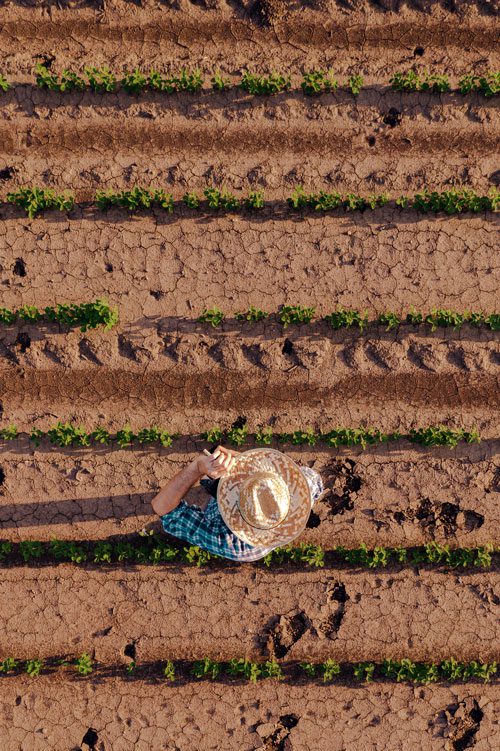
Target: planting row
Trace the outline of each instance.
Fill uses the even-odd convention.
[[[270,427],[259,428],[255,433],[250,433],[246,424],[233,426],[224,430],[219,427],[214,427],[201,434],[202,439],[211,444],[229,443],[235,446],[241,446],[248,442],[269,446],[274,440],[281,444],[304,445],[313,446],[317,444],[323,444],[331,447],[360,445],[364,448],[369,445],[391,442],[403,439],[424,446],[445,446],[452,448],[462,441],[469,443],[480,443],[480,436],[477,430],[452,429],[441,425],[424,428],[412,429],[407,434],[396,432],[386,433],[374,428],[336,428],[326,432],[315,432],[311,428],[298,430],[288,433],[273,432]],[[59,421],[55,426],[45,431],[34,427],[27,436],[37,447],[43,438],[47,438],[51,444],[62,447],[79,446],[85,447],[95,444],[109,445],[115,443],[122,449],[136,443],[143,445],[159,444],[164,447],[169,447],[180,434],[172,434],[154,425],[134,432],[128,424],[113,434],[101,425],[89,432],[84,427]],[[0,438],[7,441],[17,439],[20,435],[15,424],[0,429]],[[200,435],[193,435],[190,439],[197,440]]]
[[[35,69],[36,85],[41,88],[62,93],[73,92],[82,92],[88,89],[96,93],[109,93],[117,91],[120,87],[129,94],[138,95],[146,91],[152,91],[170,94],[177,92],[199,92],[206,82],[199,67],[189,70],[183,67],[178,74],[169,75],[157,70],[146,72],[136,69],[117,74],[105,66],[86,66],[81,73],[66,68],[58,75],[48,65],[37,64]],[[292,89],[292,75],[275,71],[267,75],[254,74],[246,70],[238,81],[216,71],[210,79],[212,90],[223,91],[237,87],[252,95],[272,95]],[[395,73],[388,81],[393,90],[403,92],[448,92],[453,90],[447,74],[418,73],[412,69]],[[326,69],[315,69],[304,72],[299,85],[294,87],[310,97],[339,90],[339,84],[333,68]],[[454,90],[464,95],[475,92],[490,98],[500,92],[500,73],[490,71],[481,75],[467,74],[460,78]],[[342,88],[349,91],[355,96],[359,95],[364,83],[363,75],[356,74],[349,77]],[[9,81],[0,73],[0,90],[7,92],[11,87]]]
[[[119,563],[148,564],[158,565],[174,561],[202,567],[212,560],[223,560],[219,556],[212,554],[197,546],[175,547],[153,534],[140,533],[141,541],[120,541],[78,542],[53,539],[49,542],[27,540],[14,544],[8,541],[0,542],[0,561],[8,564],[37,561],[58,561],[79,564],[89,563],[107,565]],[[422,565],[427,564],[457,568],[490,568],[493,555],[499,554],[500,550],[491,544],[474,548],[454,548],[431,541],[424,546],[409,548],[388,548],[380,546],[370,549],[364,544],[351,550],[338,545],[331,550],[325,550],[322,546],[303,543],[297,546],[287,546],[273,550],[259,563],[251,565],[280,566],[286,564],[306,565],[312,567],[323,567],[326,563],[330,565],[346,564],[371,568],[385,568],[391,563],[403,565]]]
[[[19,321],[32,324],[43,321],[48,322],[55,322],[67,327],[79,326],[82,332],[102,326],[107,330],[118,324],[118,311],[110,307],[105,299],[99,299],[93,302],[78,304],[58,304],[54,307],[48,306],[41,310],[35,306],[25,305],[16,310],[0,307],[0,324],[9,325]]]
[[[112,666],[113,672],[140,677],[157,678],[172,682],[178,678],[215,681],[215,680],[242,679],[254,683],[267,678],[290,681],[309,679],[329,683],[337,679],[368,682],[385,680],[427,685],[433,683],[478,680],[488,684],[497,672],[497,662],[485,663],[477,661],[461,662],[452,657],[437,663],[416,663],[406,657],[400,660],[385,659],[382,663],[369,662],[341,663],[329,658],[323,662],[282,663],[272,660],[253,662],[245,658],[234,658],[222,663],[206,657],[192,662],[167,660],[162,662],[139,665],[133,660],[125,665]],[[38,659],[18,660],[12,657],[6,657],[0,663],[0,675],[25,673],[34,678],[45,672],[52,673],[58,670],[70,668],[81,676],[87,676],[96,671],[110,671],[110,667],[95,662],[85,651],[80,657],[45,660]]]
[[[392,198],[385,194],[372,194],[365,197],[351,193],[345,195],[335,192],[306,193],[301,186],[297,186],[290,196],[286,198],[285,205],[292,210],[323,212],[341,209],[348,211],[374,210],[388,204],[404,209],[412,209],[423,213],[434,212],[443,212],[450,215],[467,212],[478,213],[486,211],[496,211],[500,203],[500,191],[492,187],[487,195],[481,195],[472,190],[455,188],[445,191],[424,191],[413,196],[401,196]],[[211,187],[203,190],[203,197],[194,192],[186,192],[179,203],[194,211],[213,211],[236,212],[247,210],[261,210],[267,207],[276,208],[278,201],[266,202],[263,190],[250,191],[246,197],[239,197],[228,191]],[[176,204],[172,194],[162,189],[151,189],[138,186],[130,190],[114,191],[97,191],[94,198],[95,206],[102,211],[115,207],[134,212],[156,208],[172,213]],[[20,208],[31,218],[46,210],[70,211],[75,207],[75,196],[70,192],[56,194],[53,190],[35,187],[23,187],[7,194],[6,201]]]
[[[396,328],[404,323],[412,325],[430,325],[432,333],[439,327],[446,327],[453,326],[456,330],[465,324],[477,326],[484,325],[495,331],[500,330],[500,314],[495,313],[487,314],[481,311],[466,311],[462,313],[444,309],[434,309],[429,313],[422,313],[413,309],[406,314],[401,315],[390,311],[382,313],[374,320],[369,320],[367,311],[360,311],[356,309],[341,308],[319,319],[326,321],[335,329],[356,327],[363,331],[370,323],[382,325],[389,331]],[[291,324],[309,324],[315,317],[316,312],[314,307],[304,307],[300,305],[282,305],[275,315],[252,306],[244,311],[238,311],[234,315],[237,320],[255,323],[267,319],[271,314],[285,328]],[[210,324],[214,328],[220,325],[227,316],[218,308],[205,308],[198,318],[198,322]]]

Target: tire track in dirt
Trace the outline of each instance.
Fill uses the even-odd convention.
[[[21,743],[34,745],[39,740],[41,727],[46,748],[63,749],[81,746],[85,737],[95,739],[95,748],[109,751],[119,746],[124,751],[163,751],[166,740],[180,751],[202,748],[208,751],[232,751],[236,748],[278,750],[288,748],[310,751],[356,747],[375,749],[381,738],[391,738],[391,751],[455,751],[470,725],[469,737],[474,737],[474,751],[494,751],[500,744],[500,731],[496,717],[498,686],[470,684],[453,686],[363,685],[283,685],[271,681],[257,685],[208,683],[172,685],[150,680],[123,680],[111,677],[97,681],[55,677],[39,677],[35,682],[27,677],[12,677],[2,682],[0,714],[7,720],[0,729],[0,735],[6,747],[13,749]]]
[[[462,445],[452,450],[441,448],[426,449],[406,446],[338,449],[283,447],[285,452],[300,464],[314,467],[323,477],[326,493],[318,502],[300,541],[323,545],[327,550],[339,545],[355,547],[364,542],[369,545],[412,546],[434,540],[454,546],[471,547],[500,542],[500,511],[498,501],[500,489],[499,441],[470,445]],[[149,506],[154,495],[205,443],[176,444],[170,449],[75,449],[63,450],[42,445],[37,449],[22,440],[12,446],[4,445],[0,454],[0,538],[15,541],[26,539],[103,539],[117,535],[133,535],[144,527],[160,532],[160,525]],[[198,488],[190,492],[189,499],[202,505],[208,500],[205,492]]]
[[[467,574],[407,570],[378,573],[325,570],[320,572],[272,571],[236,568],[223,571],[142,567],[107,571],[61,566],[24,570],[4,569],[0,586],[3,605],[0,617],[0,651],[24,659],[87,651],[100,662],[116,661],[131,641],[135,644],[137,661],[172,659],[197,659],[201,655],[220,660],[242,655],[260,660],[269,653],[268,639],[276,618],[302,613],[310,625],[287,652],[287,659],[320,661],[329,657],[344,662],[408,657],[415,661],[438,661],[457,654],[463,660],[491,661],[497,659],[500,634],[499,606],[476,593],[486,587],[494,590],[500,583],[499,572]]]
[[[7,276],[2,295],[2,305],[18,308],[21,304],[44,305],[107,296],[113,304],[119,299],[121,319],[139,329],[166,316],[194,316],[206,306],[231,311],[253,306],[274,311],[285,302],[316,306],[317,314],[324,315],[339,305],[369,310],[372,315],[391,310],[446,308],[495,310],[500,276],[500,259],[496,251],[496,216],[423,217],[386,208],[373,215],[309,216],[278,219],[254,216],[188,217],[149,216],[126,219],[123,212],[111,212],[103,218],[81,216],[70,219],[55,214],[34,220],[6,218],[0,224],[0,262]],[[25,263],[25,277],[14,275],[13,268],[19,257]]]

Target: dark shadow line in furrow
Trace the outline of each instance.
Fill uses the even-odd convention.
[[[313,409],[326,410],[330,404],[352,400],[362,404],[390,402],[440,407],[481,407],[491,409],[500,407],[499,379],[496,375],[481,373],[393,373],[388,368],[381,374],[366,374],[354,373],[335,379],[333,375],[331,384],[315,383],[310,371],[300,368],[304,379],[297,380],[284,373],[272,378],[269,372],[256,374],[254,369],[248,372],[219,369],[214,379],[214,367],[207,363],[206,373],[192,372],[173,368],[167,371],[138,374],[121,371],[111,371],[95,374],[74,370],[62,372],[32,370],[0,377],[0,397],[11,410],[25,405],[29,396],[40,406],[45,402],[52,408],[61,401],[93,403],[99,393],[99,400],[111,400],[119,410],[122,401],[129,402],[131,393],[134,399],[158,409],[199,409],[203,406],[212,408],[214,403],[222,403],[227,410],[236,409],[243,413],[255,409],[271,410],[296,404],[300,394],[300,405]],[[304,383],[306,375],[310,379]]]

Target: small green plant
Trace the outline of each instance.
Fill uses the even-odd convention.
[[[7,440],[15,440],[18,436],[18,431],[16,425],[11,425],[4,428],[0,429],[0,439]]]
[[[147,86],[147,78],[142,74],[140,70],[136,68],[136,69],[130,72],[126,71],[121,80],[121,86],[130,94],[139,95]]]
[[[250,308],[246,311],[242,311],[235,313],[236,319],[240,321],[248,321],[254,323],[268,318],[269,313],[256,308],[254,306],[250,306]]]
[[[332,681],[336,675],[340,674],[340,667],[339,663],[331,659],[329,659],[322,663],[321,663],[319,667],[322,674],[324,683]]]
[[[7,325],[11,325],[16,319],[16,313],[8,308],[2,307],[0,309],[0,323]]]
[[[299,305],[282,305],[279,311],[278,317],[280,322],[284,328],[291,324],[310,323],[315,314],[315,308],[310,306],[310,308]]]
[[[500,91],[500,72],[489,72],[481,76],[470,74],[463,76],[459,81],[459,89],[462,94],[467,94],[473,91],[475,91],[489,98],[499,93]]]
[[[223,431],[218,427],[214,427],[201,434],[203,439],[210,443],[220,443],[223,437]]]
[[[195,678],[200,679],[207,679],[216,680],[221,671],[221,663],[214,661],[207,657],[203,658],[203,659],[195,661],[192,668],[192,673]]]
[[[83,427],[73,425],[70,423],[63,423],[59,421],[54,428],[49,429],[46,434],[52,444],[62,447],[73,446],[90,446],[90,437]]]
[[[223,76],[220,71],[216,71],[211,79],[212,89],[219,91],[227,90],[231,85],[231,80],[227,77]]]
[[[94,552],[93,559],[94,563],[112,563],[113,557],[113,549],[111,544],[104,542],[98,542],[95,547]]]
[[[275,94],[289,89],[291,85],[291,77],[282,75],[277,73],[272,73],[267,76],[261,76],[253,74],[245,70],[239,85],[248,93],[254,95],[266,95]]]
[[[14,658],[10,657],[5,657],[0,663],[0,673],[4,673],[6,674],[16,669],[18,662]]]
[[[415,429],[411,429],[408,437],[411,442],[419,443],[425,446],[446,446],[450,448],[454,448],[461,441],[472,443],[480,442],[480,437],[477,430],[466,431],[462,429],[450,429],[441,425],[425,428]]]
[[[127,424],[125,427],[118,431],[117,431],[115,439],[118,444],[122,449],[126,447],[131,445],[137,438],[137,434],[132,431],[131,427]]]
[[[348,86],[354,96],[358,96],[360,92],[364,82],[363,76],[359,75],[352,75],[348,80]]]
[[[367,311],[360,313],[358,310],[348,309],[340,307],[335,311],[325,317],[324,320],[331,325],[334,329],[338,329],[346,327],[352,327],[357,326],[362,332],[368,323],[368,316]]]
[[[117,192],[110,191],[97,191],[95,195],[96,204],[100,210],[107,210],[112,207],[119,207],[127,210],[131,212],[146,210],[156,207],[160,208],[172,214],[174,206],[173,196],[162,189],[154,189],[152,190],[137,186],[130,190],[125,190]]]
[[[0,74],[0,91],[6,92],[11,88],[10,84],[6,78],[3,74]]]
[[[77,672],[81,675],[86,676],[90,674],[93,670],[93,662],[91,658],[88,653],[84,653],[75,660],[75,668]]]
[[[125,667],[127,674],[131,675],[135,672],[137,665],[136,661],[132,659],[132,661],[128,663]]]
[[[64,194],[56,194],[53,190],[49,189],[23,187],[15,191],[6,194],[7,201],[23,209],[31,220],[39,213],[46,210],[70,211],[74,206],[74,196],[66,191]]]
[[[401,196],[397,198],[396,198],[395,202],[398,207],[402,208],[406,208],[410,205],[411,201],[411,199],[407,196]]]
[[[316,664],[311,662],[303,662],[299,664],[299,666],[304,672],[308,677],[312,678],[316,677]]]
[[[96,93],[105,93],[114,92],[117,87],[116,75],[106,66],[99,67],[85,67],[85,74],[87,78],[89,87]]]
[[[193,545],[188,547],[184,547],[183,551],[185,560],[190,564],[194,564],[198,567],[200,567],[207,564],[212,558],[217,557],[212,554],[206,550],[197,546]]]
[[[248,435],[248,429],[246,425],[239,427],[233,427],[229,428],[226,432],[226,437],[228,441],[232,444],[236,446],[241,446],[246,442]]]
[[[27,540],[19,542],[19,551],[24,561],[27,562],[32,558],[37,559],[42,557],[44,550],[43,544],[38,541]]]
[[[405,72],[397,72],[389,81],[393,89],[406,92],[419,91],[421,83],[418,74],[412,70]]]
[[[374,662],[361,662],[353,665],[353,673],[355,678],[360,681],[365,682],[372,682],[376,666]]]
[[[1,542],[0,543],[0,561],[2,561],[6,559],[12,552],[13,548],[12,544],[8,541],[3,541]]]
[[[272,441],[273,433],[271,427],[262,427],[257,430],[254,437],[256,442],[263,445],[271,445]]]
[[[250,662],[249,660],[241,658],[232,658],[227,664],[227,671],[230,675],[239,677],[240,676],[253,683],[257,683],[258,679],[262,674],[261,666],[257,663]]]
[[[304,73],[301,85],[302,90],[305,95],[310,96],[318,95],[324,92],[332,92],[336,91],[338,87],[338,83],[335,77],[333,69],[330,68],[326,71],[317,69]]]
[[[401,318],[396,314],[392,312],[381,313],[378,317],[378,323],[385,326],[387,331],[398,327],[401,322]]]
[[[51,554],[58,560],[67,560],[79,564],[84,563],[87,559],[87,554],[85,549],[72,541],[61,541],[54,538],[50,541],[49,549]]]
[[[209,309],[205,308],[200,315],[197,320],[202,323],[208,323],[214,328],[221,324],[225,317],[224,313],[218,308],[213,308]]]
[[[450,90],[450,86],[448,76],[444,74],[434,74],[426,73],[422,79],[420,85],[420,90],[424,91],[429,90],[436,92],[446,92]]]
[[[264,193],[261,189],[258,191],[250,191],[247,197],[243,199],[243,204],[246,208],[251,209],[263,209],[265,204]]]
[[[175,666],[173,660],[167,660],[164,667],[163,671],[163,675],[166,680],[171,682],[175,680]]]
[[[34,306],[25,305],[18,309],[17,314],[18,318],[23,321],[29,323],[34,323],[40,320],[42,316],[42,314],[38,308]]]
[[[118,309],[110,307],[106,299],[98,299],[95,301],[79,304],[59,304],[55,307],[49,306],[44,309],[45,317],[50,321],[54,321],[63,326],[80,326],[80,330],[84,332],[103,326],[105,330],[109,330],[116,325],[119,319]]]
[[[241,201],[233,194],[225,190],[221,191],[215,188],[208,188],[203,191],[209,208],[214,210],[218,210],[222,209],[228,211],[234,211],[241,208]]]
[[[44,666],[43,660],[35,659],[28,659],[25,664],[25,672],[31,677],[38,677],[40,674]]]
[[[193,192],[186,192],[183,197],[183,200],[187,207],[191,209],[199,209],[201,200],[197,194]]]

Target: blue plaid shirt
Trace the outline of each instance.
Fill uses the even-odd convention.
[[[196,545],[213,554],[233,560],[249,562],[258,560],[280,545],[275,545],[270,547],[252,546],[238,538],[226,525],[219,511],[217,501],[212,497],[204,511],[198,506],[187,504],[183,499],[176,508],[160,518],[165,532],[182,539],[192,545]],[[300,467],[310,486],[313,505],[323,491],[323,485],[320,475],[314,470],[308,467]]]

